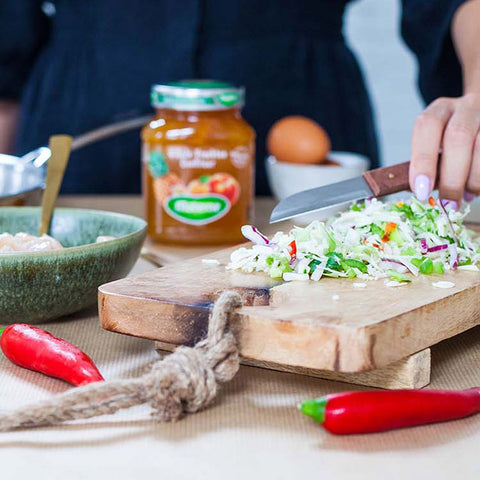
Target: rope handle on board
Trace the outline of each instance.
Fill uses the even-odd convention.
[[[152,415],[158,420],[164,422],[176,421],[186,414],[196,412],[208,406],[217,395],[219,384],[230,381],[239,370],[239,354],[235,338],[228,325],[230,316],[234,310],[243,304],[239,293],[228,291],[222,294],[215,303],[209,321],[207,337],[192,347],[179,346],[170,356],[156,362],[149,372],[137,378],[99,382],[76,388],[36,404],[23,407],[8,413],[0,414],[0,431],[57,424],[67,421],[90,418],[101,415],[114,413],[119,410],[149,402],[153,409]]]

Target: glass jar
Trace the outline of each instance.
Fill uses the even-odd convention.
[[[233,243],[242,240],[241,226],[252,221],[254,188],[254,131],[242,117],[240,111],[244,101],[244,89],[235,87],[227,83],[208,81],[181,81],[152,87],[152,104],[156,110],[155,118],[142,129],[142,165],[143,187],[149,236],[156,241],[183,244],[216,244]]]

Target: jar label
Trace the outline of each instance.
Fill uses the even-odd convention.
[[[213,222],[221,218],[227,214],[231,207],[230,201],[224,195],[201,194],[199,195],[180,195],[167,198],[164,204],[165,211],[172,217],[183,223],[194,225],[205,225]]]
[[[148,168],[153,178],[161,177],[169,173],[169,169],[164,156],[161,152],[157,151],[151,151],[149,157],[148,164]]]
[[[223,172],[219,172],[208,175],[202,175],[187,182],[183,181],[181,177],[172,172],[164,173],[159,157],[150,155],[149,160],[149,169],[153,179],[153,188],[156,201],[161,205],[167,214],[178,221],[192,225],[203,225],[214,222],[227,214],[240,198],[241,188],[239,182],[230,174]],[[151,158],[156,159],[153,163]],[[163,155],[158,151],[159,156]]]

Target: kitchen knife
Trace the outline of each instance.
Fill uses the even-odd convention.
[[[370,197],[381,197],[409,189],[409,161],[391,166],[379,168],[365,172],[362,176],[336,183],[303,191],[290,196],[280,201],[271,213],[270,224],[304,214],[319,211],[334,206],[361,200]]]

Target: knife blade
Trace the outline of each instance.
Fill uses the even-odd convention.
[[[335,206],[361,200],[370,197],[380,197],[409,189],[409,161],[392,166],[379,168],[365,172],[362,176],[336,183],[303,191],[290,196],[280,201],[271,213],[270,223],[274,223],[308,213],[315,212]]]

